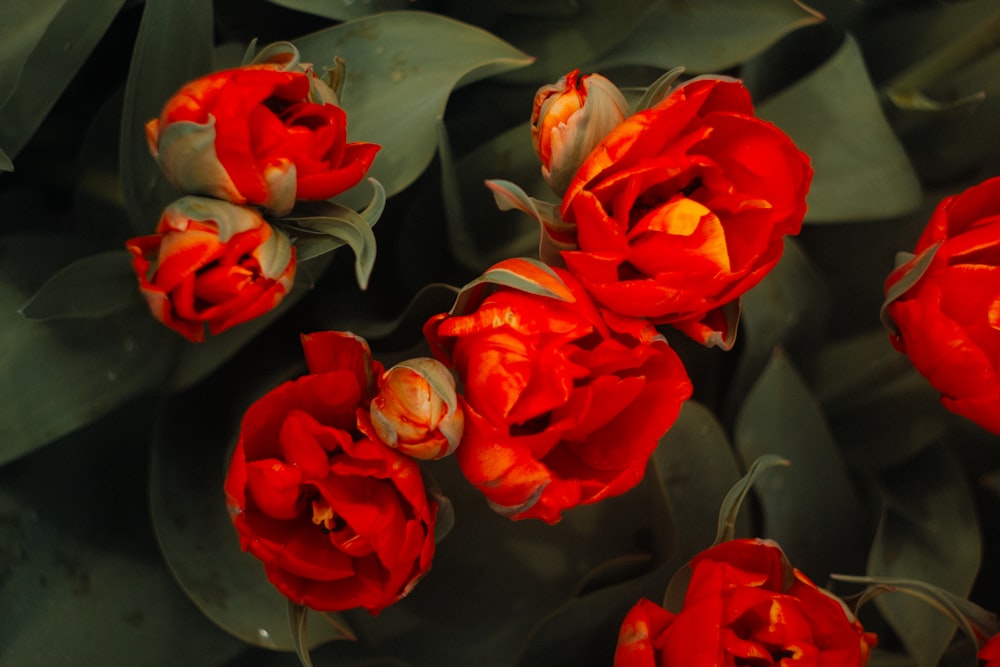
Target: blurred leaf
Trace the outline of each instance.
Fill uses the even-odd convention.
[[[866,72],[862,54],[853,37],[847,35],[837,53],[805,78],[766,100],[758,108],[758,116],[774,123],[791,137],[800,149],[810,156],[815,173],[807,201],[809,207],[806,218],[810,222],[860,221],[900,216],[919,207],[921,193],[919,183],[905,152],[883,116],[877,95]]]
[[[734,440],[744,460],[751,461],[767,454],[775,454],[790,461],[790,467],[771,470],[756,483],[755,492],[761,503],[764,520],[763,536],[773,539],[780,544],[793,564],[815,580],[823,581],[831,571],[850,572],[859,570],[864,559],[866,522],[858,496],[821,413],[809,390],[783,353],[777,351],[746,399],[736,420]]]
[[[4,151],[0,148],[0,171],[6,171],[8,172],[13,171],[13,164],[10,159]]]
[[[300,662],[303,667],[313,667],[307,643],[307,621],[309,612],[309,608],[305,606],[297,604],[289,600],[288,603],[288,615],[289,629],[294,651]]]
[[[592,62],[622,42],[650,15],[650,11],[664,0],[621,0],[615,3],[598,0],[579,0],[572,4],[572,15],[562,12],[549,17],[537,16],[530,19],[512,12],[491,23],[489,29],[536,58],[535,64],[520,71],[505,75],[504,80],[521,83],[550,83],[584,63]]]
[[[624,41],[611,52],[600,57],[588,70],[600,70],[629,65],[645,65],[666,69],[679,66],[696,73],[720,72],[744,62],[763,51],[787,33],[804,26],[820,23],[824,17],[805,5],[794,0],[760,0],[752,4],[735,0],[662,0]]]
[[[406,9],[412,4],[412,0],[268,0],[273,3],[291,9],[312,14],[337,21],[345,21],[362,17],[381,12]]]
[[[163,208],[178,195],[167,182],[149,151],[145,131],[146,122],[159,115],[164,103],[184,84],[212,70],[212,4],[201,0],[146,0],[141,23],[133,52],[126,89],[121,128],[120,161],[124,198],[131,221],[136,230],[145,233],[154,227]]]
[[[885,505],[881,522],[870,551],[867,572],[871,576],[916,579],[942,588],[960,597],[967,597],[980,566],[981,546],[976,511],[962,472],[951,453],[940,445],[935,445],[883,474]],[[945,621],[938,610],[924,602],[907,596],[884,595],[876,598],[876,604],[920,667],[932,667],[938,663],[954,632],[954,624]]]
[[[17,86],[23,67],[51,22],[66,0],[9,0],[0,6],[0,109],[5,104]]]
[[[742,296],[741,334],[745,343],[730,387],[729,402],[733,413],[770,360],[776,346],[783,346],[790,356],[804,364],[813,361],[817,347],[821,344],[829,308],[829,289],[795,239],[785,238],[782,259],[756,286]]]
[[[134,402],[99,422],[25,458],[0,468],[0,617],[0,664],[19,667],[50,667],[54,665],[141,665],[145,667],[215,667],[242,652],[245,646],[217,629],[192,607],[165,568],[151,534],[142,472],[147,464],[148,415],[154,406],[148,401]]]
[[[382,183],[390,196],[402,190],[426,169],[434,154],[436,146],[435,125],[444,112],[452,88],[529,64],[529,57],[485,31],[441,16],[414,11],[375,15],[342,24],[295,40],[303,60],[321,68],[332,63],[334,56],[343,58],[349,68],[343,105],[349,116],[348,128],[351,139],[377,143],[382,146],[369,175]]]
[[[103,35],[123,4],[125,0],[44,0],[40,1],[5,0],[0,11],[0,114],[0,146],[9,158],[15,158],[34,133]]]
[[[63,318],[101,318],[119,311],[128,306],[143,304],[127,251],[115,250],[89,256],[66,266],[45,283],[19,311],[26,319],[38,321]]]
[[[5,370],[0,376],[0,463],[16,458],[94,420],[133,396],[157,386],[165,378],[176,351],[175,334],[153,319],[145,305],[126,309],[101,319],[72,319],[43,322],[30,321],[15,314],[31,294],[19,286],[18,277],[25,265],[48,263],[53,243],[51,237],[39,236],[8,236],[3,239],[4,252],[0,254],[0,312],[7,313],[0,331],[0,366]]]

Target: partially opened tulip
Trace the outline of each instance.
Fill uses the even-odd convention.
[[[543,177],[557,195],[562,195],[580,165],[592,150],[609,132],[629,115],[630,108],[623,94],[611,81],[598,74],[580,75],[579,70],[573,70],[555,83],[541,87],[535,95],[531,120],[532,139],[536,153],[541,161]]]
[[[338,105],[324,101],[331,96],[314,92],[323,84],[309,72],[285,69],[283,64],[265,63],[216,72],[186,84],[166,103],[159,117],[150,121],[146,129],[150,150],[159,162],[168,180],[182,192],[212,196],[239,204],[258,204],[280,215],[288,212],[296,200],[329,200],[362,181],[380,147],[374,144],[347,142],[347,115]]]
[[[440,362],[434,359],[423,357],[403,362],[386,371],[380,379],[378,393],[370,403],[370,422],[375,433],[381,441],[403,453],[418,459],[429,460],[438,459],[453,453],[460,443],[464,426],[464,414],[458,402],[454,378],[449,370]]]
[[[204,341],[206,327],[214,335],[267,313],[281,302],[293,285],[296,266],[295,250],[286,236],[268,224],[257,210],[209,198],[188,196],[174,202],[164,210],[154,235],[133,238],[126,243],[142,293],[156,318],[193,342]]]

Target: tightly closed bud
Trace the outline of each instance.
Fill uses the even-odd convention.
[[[381,377],[378,394],[370,404],[371,423],[379,439],[407,455],[424,460],[438,459],[453,453],[460,443],[464,428],[464,415],[458,402],[454,378],[448,368],[434,359],[422,357],[403,362],[386,371]]]
[[[532,138],[535,150],[542,163],[542,174],[546,181],[558,195],[562,195],[582,162],[607,134],[630,114],[630,108],[622,92],[605,77],[595,74],[580,76],[579,70],[573,70],[554,84],[543,86],[537,91],[534,101],[531,122]]]

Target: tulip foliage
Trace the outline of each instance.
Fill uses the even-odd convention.
[[[997,2],[782,0],[499,2],[235,0],[8,0],[0,15],[0,395],[0,664],[270,665],[700,666],[853,667],[1000,665],[1000,387],[998,383],[1000,171]]]

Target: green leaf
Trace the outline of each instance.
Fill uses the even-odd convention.
[[[527,184],[526,189],[538,196],[551,196],[551,191],[542,178],[539,164],[530,139],[530,129],[527,122],[508,130],[481,145],[460,160],[455,160],[451,154],[446,127],[442,123],[439,130],[439,152],[441,156],[442,188],[451,253],[465,267],[476,274],[507,257],[534,255],[540,250],[538,219],[531,210],[533,206],[537,215],[558,214],[557,206],[530,196],[520,184]],[[533,202],[526,212],[534,222],[502,212],[520,196],[510,193],[497,193],[496,183],[508,184]],[[484,205],[484,181],[493,193],[497,206]]]
[[[4,171],[8,172],[13,171],[13,164],[8,155],[0,148],[0,171]]]
[[[167,182],[149,151],[145,131],[146,122],[159,115],[164,103],[185,83],[211,71],[213,66],[212,54],[213,28],[211,3],[195,0],[146,0],[142,18],[132,57],[126,89],[121,128],[120,160],[123,192],[129,216],[135,229],[144,232],[153,228],[163,208],[178,195]]]
[[[617,48],[600,58],[591,69],[606,70],[613,67],[644,65],[668,69],[679,66],[696,73],[720,72],[742,63],[763,51],[787,33],[802,27],[823,22],[822,15],[796,0],[765,0],[750,4],[736,0],[701,0],[689,3],[674,2],[667,0],[659,3],[633,32]]]
[[[538,260],[526,258],[511,258],[498,263],[477,278],[464,285],[458,294],[451,310],[452,314],[464,314],[476,308],[487,290],[493,286],[507,287],[535,295],[572,303],[575,298],[563,281],[550,266]]]
[[[689,400],[683,406],[677,420],[663,437],[653,456],[661,491],[669,506],[676,535],[670,560],[674,570],[686,563],[697,553],[711,546],[717,530],[719,510],[728,492],[740,476],[741,470],[724,429],[710,410],[702,404]],[[749,534],[749,524],[744,513],[738,524],[738,534]]]
[[[297,604],[289,600],[288,603],[288,613],[289,631],[292,641],[294,650],[302,666],[303,667],[313,667],[309,651],[307,647],[307,621],[309,612],[309,608],[305,606]]]
[[[521,83],[550,83],[584,63],[593,61],[627,39],[632,31],[650,16],[650,11],[663,0],[621,0],[613,3],[600,0],[580,0],[565,4],[571,10],[547,16],[536,16],[528,19],[519,12],[512,11],[489,24],[489,29],[538,59],[533,66],[505,75],[506,80]],[[500,12],[504,9],[503,5],[498,5]]]
[[[93,255],[77,261],[63,268],[41,287],[19,311],[26,319],[39,321],[62,318],[102,318],[130,306],[144,303],[140,296],[135,275],[132,269],[127,251],[115,250]]]
[[[899,216],[915,210],[920,204],[920,184],[907,156],[883,115],[878,98],[866,71],[862,54],[853,37],[847,35],[838,51],[828,61],[801,80],[760,104],[757,110],[759,116],[774,123],[791,137],[800,149],[810,156],[815,173],[807,201],[809,207],[806,218],[810,222],[835,222],[870,220]]]
[[[981,550],[980,531],[973,502],[962,471],[952,454],[941,445],[934,445],[881,476],[885,497],[883,516],[869,555],[867,571],[869,576],[915,579],[944,589],[960,597],[967,597],[980,566]],[[924,602],[907,596],[881,595],[875,602],[920,667],[932,667],[938,663],[954,632],[954,624],[942,621],[941,612]]]
[[[156,408],[151,401],[135,401],[94,424],[20,460],[0,467],[0,617],[0,664],[21,667],[48,667],[54,665],[142,665],[146,667],[205,666],[227,664],[243,651],[246,645],[226,635],[198,613],[178,588],[156,548],[149,522],[144,476],[135,474],[147,467],[149,415]]]
[[[0,257],[0,310],[9,314],[0,331],[0,366],[5,370],[0,376],[0,463],[9,461],[89,423],[127,400],[160,384],[168,373],[178,346],[177,335],[152,318],[146,305],[125,309],[101,319],[66,319],[47,322],[30,321],[14,314],[30,295],[18,281],[26,266],[47,264],[55,241],[50,236],[7,236],[4,240],[5,251]]]
[[[345,21],[362,17],[381,12],[405,9],[411,4],[411,0],[365,0],[358,2],[351,0],[268,0],[274,4],[295,10],[312,14],[337,21]]]
[[[745,344],[738,362],[730,393],[730,402],[742,400],[768,363],[776,346],[783,346],[792,358],[807,363],[812,361],[825,333],[830,297],[826,283],[795,240],[786,237],[781,261],[759,283],[742,297],[742,334]]]
[[[281,225],[295,240],[296,247],[301,249],[300,261],[306,261],[323,255],[345,244],[351,248],[355,256],[355,272],[358,284],[362,290],[366,288],[375,263],[377,243],[371,227],[377,219],[385,200],[385,194],[378,182],[373,181],[376,187],[376,196],[366,212],[359,213],[347,207],[330,202],[305,202],[290,215],[281,219]]]
[[[755,490],[762,507],[764,522],[763,536],[774,539],[781,545],[794,565],[815,580],[823,581],[831,571],[858,571],[864,559],[867,521],[857,493],[844,463],[828,430],[821,411],[808,389],[785,355],[779,351],[775,354],[746,399],[736,419],[734,442],[746,462],[774,453],[790,461],[790,467],[772,470],[757,482]]]
[[[737,520],[744,501],[747,495],[760,475],[768,469],[777,466],[788,466],[790,462],[776,455],[766,454],[753,461],[746,473],[728,492],[720,508],[716,535],[713,545],[734,539]]]
[[[6,0],[0,10],[0,107],[0,146],[10,158],[16,157],[38,128],[60,95],[76,74],[124,4],[124,0],[74,0],[31,2],[20,0]]]
[[[322,68],[331,63],[335,55],[347,61],[348,73],[343,106],[349,116],[348,129],[351,140],[373,142],[382,146],[369,174],[381,182],[390,196],[397,193],[416,179],[426,168],[434,155],[436,144],[435,124],[444,112],[448,97],[453,88],[528,64],[531,58],[483,30],[437,15],[412,11],[376,15],[349,22],[294,40],[304,60]]]

